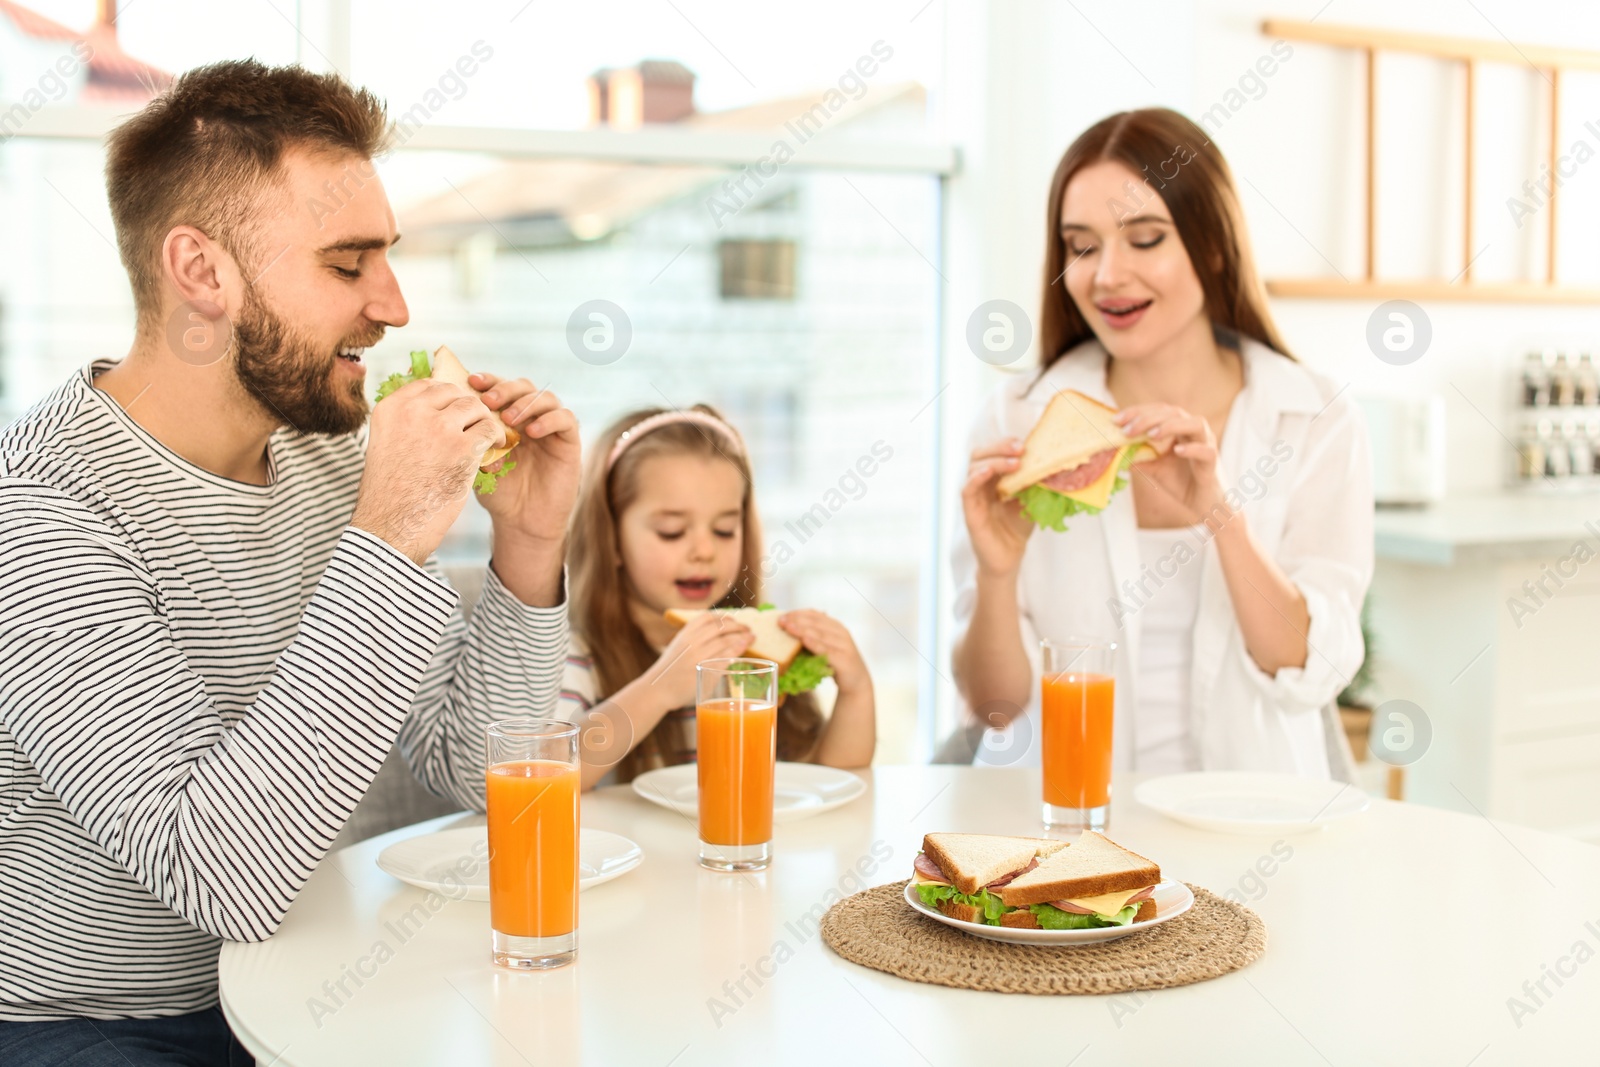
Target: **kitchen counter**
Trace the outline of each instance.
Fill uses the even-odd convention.
[[[1593,671],[1592,638],[1600,625],[1600,493],[1549,494],[1506,492],[1449,498],[1429,508],[1378,511],[1375,530],[1376,568],[1369,599],[1380,699],[1406,700],[1421,708],[1432,728],[1422,730],[1420,757],[1406,769],[1406,798],[1540,827],[1600,842],[1600,676]]]
[[[1375,520],[1375,548],[1378,559],[1438,566],[1471,565],[1567,555],[1578,538],[1600,541],[1600,493],[1549,494],[1507,491],[1489,494],[1451,497],[1431,506],[1415,508],[1379,508]]]

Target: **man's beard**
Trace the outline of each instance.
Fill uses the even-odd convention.
[[[323,351],[299,335],[252,290],[247,290],[242,310],[234,324],[235,372],[242,387],[270,413],[300,432],[313,434],[344,435],[360,429],[370,413],[361,378],[343,379],[335,352]]]

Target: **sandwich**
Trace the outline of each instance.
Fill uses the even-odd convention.
[[[1159,452],[1143,438],[1131,439],[1111,420],[1116,410],[1072,389],[1056,393],[1025,440],[1018,468],[1000,479],[996,489],[1002,499],[1017,498],[1028,518],[1040,527],[1065,533],[1065,518],[1078,513],[1095,514],[1108,505],[1111,495],[1127,485],[1126,472],[1134,464],[1156,458]]]
[[[758,608],[670,609],[664,613],[666,620],[679,627],[710,610],[748,628],[755,635],[742,655],[769,660],[779,665],[778,690],[781,697],[810,691],[834,672],[826,656],[806,650],[800,640],[781,628],[778,622],[778,613],[771,604],[764,604]]]
[[[1093,831],[1084,831],[1078,841],[1069,844],[1047,839],[947,833],[928,834],[914,864],[913,881],[922,903],[960,921],[1015,928],[1061,930],[1126,926],[1156,918],[1153,889],[1161,879],[1160,866]]]
[[[408,372],[392,374],[380,384],[375,398],[380,402],[397,389],[413,381],[431,378],[451,383],[470,390],[469,372],[449,348],[442,345],[434,351],[431,365],[427,351],[410,352],[411,366]],[[516,462],[507,462],[496,470],[489,469],[504,459],[520,442],[522,436],[496,413],[496,418],[503,432],[503,440],[484,453],[473,485],[474,491],[484,494],[493,492],[500,477],[515,469]]]

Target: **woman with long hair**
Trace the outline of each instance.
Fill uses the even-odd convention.
[[[1148,771],[1251,770],[1348,777],[1331,704],[1364,659],[1359,613],[1373,569],[1371,474],[1364,426],[1337,388],[1296,361],[1275,328],[1255,271],[1232,175],[1217,146],[1192,122],[1170,109],[1147,109],[1114,114],[1085,131],[1064,153],[1050,183],[1038,370],[1002,384],[976,421],[954,561],[957,590],[953,672],[976,724],[1000,729],[978,761],[1038,764],[1039,639],[1085,636],[1115,643],[1114,766]],[[1035,529],[1015,499],[1000,499],[995,483],[1017,467],[1024,438],[1053,396],[1073,389],[1119,410],[1114,419],[1128,437],[1149,439],[1159,457],[1130,467],[1131,486],[1098,513],[1074,515],[1065,533]]]

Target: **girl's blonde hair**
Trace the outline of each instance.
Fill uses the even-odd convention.
[[[624,415],[603,432],[588,458],[572,522],[569,557],[573,628],[587,645],[597,684],[597,698],[604,700],[646,672],[659,657],[631,616],[619,542],[618,519],[640,496],[640,470],[648,459],[660,456],[688,456],[729,462],[738,469],[744,489],[741,503],[742,553],[738,578],[716,607],[760,606],[762,533],[754,498],[752,472],[745,452],[733,449],[712,430],[690,422],[668,423],[629,443],[608,471],[607,464],[618,439],[628,430],[665,409],[642,409]],[[815,749],[823,718],[812,693],[784,699],[778,714],[778,758],[802,760]],[[667,735],[682,728],[666,718],[616,765],[619,783],[665,764],[665,753],[681,749],[683,738]],[[726,422],[712,406],[698,403],[691,409]]]

